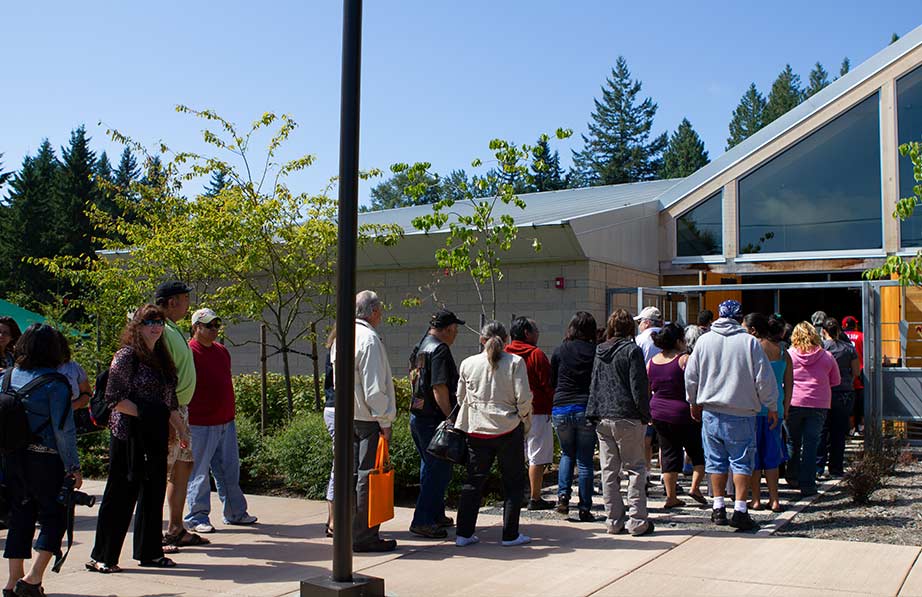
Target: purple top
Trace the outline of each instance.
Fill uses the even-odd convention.
[[[129,421],[131,417],[115,410],[114,405],[128,398],[143,408],[143,403],[163,403],[170,411],[178,409],[175,381],[166,380],[163,375],[138,359],[131,347],[124,347],[115,353],[109,372],[109,376],[106,388],[106,399],[113,407],[109,422],[109,429],[116,438],[127,441],[129,437]]]
[[[665,364],[657,364],[651,359],[648,368],[648,375],[652,396],[650,402],[650,409],[653,420],[673,424],[694,424],[686,397],[684,377],[684,371],[679,364],[680,357],[677,357]]]

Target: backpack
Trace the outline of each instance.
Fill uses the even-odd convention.
[[[108,426],[111,413],[111,405],[107,402],[105,396],[110,369],[106,368],[96,377],[93,395],[91,396],[88,408],[92,422],[98,427],[104,428]]]
[[[4,374],[0,388],[0,454],[8,454],[25,449],[35,438],[39,433],[51,424],[51,419],[44,422],[36,429],[32,431],[29,424],[27,402],[32,393],[37,389],[54,382],[61,382],[68,388],[68,398],[70,394],[70,385],[66,377],[58,373],[44,374],[18,389],[12,389],[11,382],[13,368],[9,368]],[[59,428],[63,430],[69,410],[64,412],[64,418],[60,421]]]

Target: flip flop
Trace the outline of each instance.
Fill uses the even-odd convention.
[[[686,506],[686,502],[685,502],[681,500],[677,500],[676,503],[672,504],[664,504],[663,509],[668,510],[679,508]]]
[[[115,565],[110,566],[94,560],[90,560],[85,564],[85,568],[89,571],[104,574],[117,573],[123,571],[119,566]]]
[[[775,513],[781,513],[785,511],[785,507],[780,505],[779,506],[770,508],[772,509],[770,510]]]
[[[176,567],[176,563],[168,557],[162,557],[154,560],[142,561],[138,563],[142,567],[169,568]]]
[[[702,505],[708,505],[707,499],[702,495],[698,493],[691,493],[690,491],[689,496],[698,503]]]
[[[162,545],[164,555],[165,554],[175,554],[180,552],[180,548],[173,544]]]
[[[194,533],[190,533],[184,529],[173,535],[168,534],[163,537],[163,546],[173,545],[179,547],[192,547],[210,544],[209,540]]]
[[[768,506],[764,504],[760,504],[757,506],[748,506],[749,509],[758,512],[762,510],[768,510]]]

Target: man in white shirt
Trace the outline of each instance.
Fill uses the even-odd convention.
[[[643,351],[645,363],[648,364],[653,357],[662,351],[653,344],[652,334],[659,331],[662,327],[663,322],[661,312],[659,309],[653,306],[648,306],[643,309],[639,315],[634,318],[638,326],[638,332],[635,341]]]
[[[396,398],[391,369],[384,345],[376,330],[383,320],[383,304],[375,292],[365,290],[356,295],[355,346],[355,374],[354,451],[358,463],[354,475],[356,486],[356,510],[353,522],[353,552],[380,552],[391,551],[396,548],[396,541],[379,537],[379,525],[368,527],[368,475],[374,468],[379,437],[391,440],[391,425],[396,416]],[[334,341],[331,351],[335,369],[335,357],[336,345]]]

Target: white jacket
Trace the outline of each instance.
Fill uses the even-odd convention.
[[[465,432],[500,435],[512,431],[522,422],[526,433],[530,427],[532,394],[530,389],[525,362],[521,357],[504,352],[495,369],[491,365],[485,352],[466,358],[458,369],[460,377],[457,392],[459,407],[455,427]]]
[[[354,387],[355,405],[354,420],[376,422],[383,428],[390,427],[397,414],[395,389],[391,369],[383,341],[371,325],[364,320],[356,319],[355,334],[355,382]],[[330,352],[335,372],[335,340]]]

